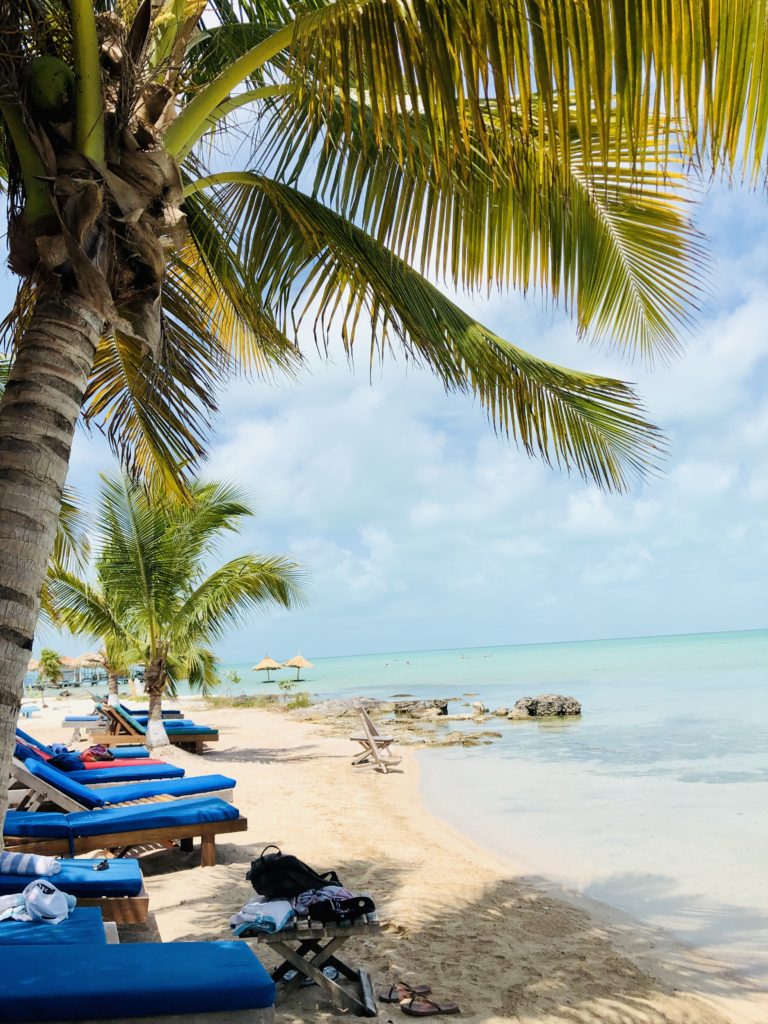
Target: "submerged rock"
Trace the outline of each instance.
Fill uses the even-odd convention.
[[[582,710],[580,702],[572,697],[554,694],[543,694],[535,697],[524,697],[518,700],[509,713],[508,718],[548,717],[580,715]]]

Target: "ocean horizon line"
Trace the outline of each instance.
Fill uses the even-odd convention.
[[[529,642],[516,642],[505,644],[484,644],[431,648],[410,648],[364,652],[353,654],[313,655],[318,660],[332,659],[336,660],[416,654],[449,653],[453,651],[489,651],[513,648],[547,647],[626,642],[645,640],[679,639],[684,638],[754,634],[768,631],[767,626],[721,630],[699,630],[681,633],[648,634],[621,636]],[[245,664],[245,660],[241,661],[226,660],[221,658],[222,664],[235,665]]]

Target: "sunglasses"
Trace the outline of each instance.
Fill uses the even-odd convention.
[[[107,870],[109,866],[109,862],[108,859],[103,859],[92,865],[94,871],[100,871]]]

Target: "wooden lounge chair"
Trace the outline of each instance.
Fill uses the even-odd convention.
[[[147,728],[136,720],[121,707],[115,707],[108,705],[99,705],[99,711],[104,713],[109,722],[108,731],[103,734],[91,733],[91,742],[95,744],[100,743],[113,746],[140,743],[146,739]],[[178,725],[172,720],[163,720],[170,743],[198,754],[202,754],[205,742],[218,742],[219,735],[217,730],[202,726],[192,726]]]
[[[72,780],[66,773],[47,763],[30,759],[23,762],[14,756],[11,774],[17,788],[12,789],[15,809],[35,811],[47,804],[64,811],[92,810],[98,807],[143,803],[166,799],[180,799],[204,796],[216,796],[231,803],[236,780],[222,775],[195,776],[183,778],[93,787]]]
[[[369,768],[386,773],[396,766],[401,762],[401,758],[392,755],[390,748],[395,741],[394,737],[380,734],[364,708],[361,705],[358,709],[362,726],[362,734],[351,736],[351,740],[360,744],[363,750],[351,761],[354,768]]]
[[[107,848],[116,857],[128,856],[131,851],[146,852],[147,844],[191,851],[194,837],[201,839],[201,867],[213,866],[216,861],[216,835],[245,831],[249,823],[233,806],[215,797],[191,799],[171,799],[67,813],[49,812],[7,811],[3,827],[6,850],[70,856]]]
[[[96,907],[101,910],[104,921],[126,924],[145,923],[148,916],[149,899],[138,860],[131,858],[90,859],[86,858],[64,858],[59,861],[59,871],[53,874],[17,874],[0,872],[0,896],[22,892],[33,877],[48,881],[61,891],[76,896],[79,907]]]

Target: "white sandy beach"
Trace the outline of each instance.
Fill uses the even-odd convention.
[[[478,1024],[554,1022],[582,1024],[759,1024],[768,1020],[768,996],[718,964],[710,962],[661,933],[593,901],[534,884],[433,817],[420,802],[417,758],[405,750],[401,773],[384,776],[350,769],[351,744],[307,723],[293,721],[279,712],[221,708],[193,711],[197,721],[218,726],[221,740],[202,757],[165,747],[159,755],[184,766],[188,774],[223,773],[238,779],[234,802],[249,821],[249,831],[222,839],[216,868],[198,868],[199,855],[169,851],[143,861],[153,912],[162,940],[229,938],[228,919],[253,893],[244,876],[251,859],[271,842],[322,870],[333,867],[352,890],[371,892],[389,926],[378,938],[348,944],[349,960],[362,962],[372,974],[377,993],[397,979],[431,984],[436,998],[459,1002],[464,1020]],[[305,989],[277,1011],[280,1024],[333,1020],[341,1016],[316,988]],[[29,732],[49,741],[67,739],[60,722],[65,714],[89,710],[84,700],[57,701],[25,725]],[[397,1006],[381,1006],[380,1021],[405,1020]]]

